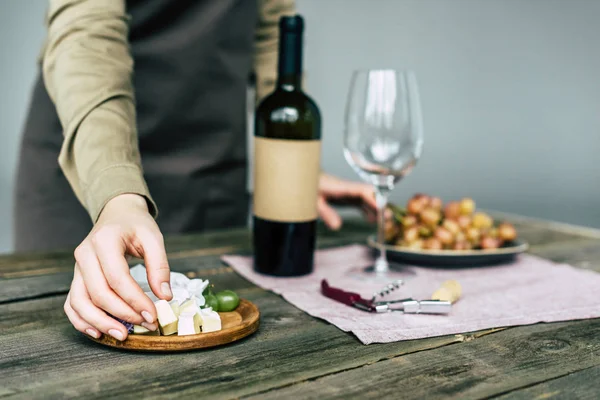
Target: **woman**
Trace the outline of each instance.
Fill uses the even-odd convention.
[[[35,87],[22,144],[18,176],[16,211],[16,243],[18,251],[76,246],[74,278],[64,309],[72,324],[81,331],[97,338],[103,332],[123,341],[128,331],[106,313],[154,330],[157,326],[155,305],[129,276],[126,253],[145,259],[152,291],[161,299],[171,300],[169,268],[161,233],[180,233],[243,225],[247,222],[246,89],[251,72],[255,75],[258,101],[272,90],[275,82],[279,17],[294,12],[293,0],[178,0],[51,0],[48,15],[48,34],[42,54],[42,72]],[[323,174],[320,183],[319,212],[326,224],[335,230],[342,222],[326,200],[354,200],[374,209],[373,195],[369,186],[343,181]]]

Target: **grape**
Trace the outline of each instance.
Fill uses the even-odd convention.
[[[413,198],[408,201],[407,206],[407,210],[409,214],[417,215],[423,210],[425,206],[421,200],[416,198]]]
[[[424,238],[431,236],[433,233],[432,229],[424,225],[419,225],[418,227],[419,235],[422,237],[426,237]]]
[[[444,210],[444,216],[448,219],[457,219],[460,215],[460,203],[453,201],[455,202],[448,202]]]
[[[429,203],[429,207],[436,210],[441,210],[443,204],[441,198],[437,197],[431,197]]]
[[[436,226],[439,222],[441,218],[441,216],[440,212],[434,209],[430,208],[425,208],[420,214],[420,218],[422,222],[426,225],[431,227]]]
[[[445,219],[442,225],[445,228],[453,235],[456,236],[460,231],[460,227],[456,221],[454,220],[449,219]]]
[[[441,250],[442,248],[442,243],[437,238],[433,237],[426,239],[423,245],[425,249],[437,250]]]
[[[511,241],[516,239],[517,235],[516,229],[515,228],[512,224],[505,222],[501,223],[498,227],[498,235],[500,239],[507,241]]]
[[[499,247],[500,247],[501,243],[499,239],[488,236],[484,236],[481,241],[481,247],[484,249],[495,249]]]
[[[448,245],[452,243],[453,241],[453,237],[452,233],[445,228],[443,227],[439,227],[435,230],[434,234],[437,239],[443,244]]]
[[[390,220],[391,221],[385,221],[384,228],[384,237],[386,242],[392,242],[398,236],[399,232],[399,227],[395,222]]]
[[[488,215],[484,213],[479,212],[474,214],[472,222],[473,227],[478,228],[491,228],[493,224],[493,222],[492,218]]]
[[[471,244],[467,241],[465,240],[459,241],[457,240],[452,247],[452,249],[457,250],[467,250],[471,248]]]
[[[424,240],[422,239],[418,239],[413,242],[409,243],[406,247],[407,247],[411,249],[422,249],[424,246]]]
[[[466,230],[471,225],[472,219],[470,216],[464,215],[460,215],[457,220],[457,222],[459,226],[462,230]]]
[[[460,213],[463,215],[470,215],[474,212],[475,208],[475,202],[470,198],[463,198],[460,203]]]
[[[404,231],[403,237],[404,241],[410,243],[416,241],[419,237],[419,233],[418,228],[415,226],[409,228]]]
[[[416,225],[418,221],[417,222],[417,217],[414,215],[406,215],[406,216],[402,218],[401,222],[404,227],[407,228]]]
[[[480,230],[474,227],[471,227],[466,230],[465,235],[468,241],[469,241],[474,244],[476,244],[479,240],[481,235],[480,234]]]

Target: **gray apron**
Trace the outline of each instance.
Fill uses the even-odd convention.
[[[135,64],[134,77],[140,149],[146,182],[159,209],[158,224],[164,234],[193,232],[246,225],[248,209],[246,135],[246,90],[252,68],[255,26],[257,21],[257,2],[250,0],[129,0],[126,5],[131,16],[130,43]],[[22,140],[17,179],[14,219],[16,247],[18,251],[72,248],[80,243],[93,227],[87,213],[77,200],[60,169],[57,160],[63,139],[61,126],[54,107],[39,76],[33,92]]]

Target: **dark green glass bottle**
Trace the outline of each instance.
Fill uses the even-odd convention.
[[[282,17],[280,21],[280,32],[277,88],[274,92],[265,98],[257,108],[255,119],[254,158],[254,200],[253,225],[254,267],[257,272],[277,276],[300,276],[312,272],[316,237],[318,182],[320,173],[321,119],[319,110],[315,102],[302,91],[302,51],[304,23],[301,16]]]

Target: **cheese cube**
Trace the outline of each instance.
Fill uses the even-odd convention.
[[[197,300],[194,298],[193,298],[186,300],[181,306],[181,313],[190,313],[194,315],[195,322],[198,326],[199,328],[202,324],[202,319],[200,313],[200,309],[197,304]]]
[[[190,298],[181,304],[181,312],[199,312],[199,310],[200,310],[198,306],[195,298]]]
[[[178,332],[178,336],[191,335],[200,333],[200,328],[196,321],[195,317],[198,313],[185,312],[180,315],[177,328]]]
[[[181,308],[178,302],[176,301],[172,301],[169,303],[174,313],[178,318],[181,313]]]
[[[202,332],[210,332],[217,331],[221,330],[221,321],[220,317],[218,313],[209,308],[207,309],[202,309],[200,313],[202,320]]]
[[[177,325],[178,319],[170,305],[166,300],[160,300],[154,303],[157,311],[159,324],[162,335],[169,335],[173,334],[177,332]]]
[[[139,325],[134,325],[133,328],[133,333],[136,334],[152,336],[158,336],[161,334],[160,333],[158,329],[154,331],[150,331],[144,327]]]

